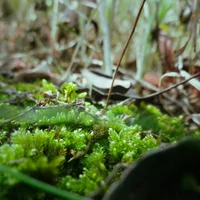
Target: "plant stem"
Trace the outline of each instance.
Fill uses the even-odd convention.
[[[9,174],[22,182],[32,187],[39,189],[43,191],[54,195],[60,198],[68,200],[91,200],[90,198],[82,197],[77,194],[75,194],[71,192],[67,192],[63,190],[59,189],[48,184],[42,182],[26,175],[20,172],[15,169],[2,165],[0,165],[0,172],[6,173]]]
[[[99,5],[100,21],[101,26],[103,34],[103,44],[104,60],[104,65],[105,73],[108,75],[112,75],[111,58],[111,54],[110,39],[110,35],[109,31],[108,22],[106,18],[106,11],[105,13],[106,7],[105,5],[106,1],[104,0],[99,0]]]
[[[111,86],[109,90],[107,99],[106,104],[106,109],[105,107],[106,111],[109,103],[109,102],[113,87],[119,67],[123,57],[127,49],[128,45],[129,44],[132,37],[134,33],[138,22],[143,8],[144,4],[146,1],[147,0],[143,0],[143,1],[140,7],[138,14],[134,23],[134,25],[130,34],[123,50],[120,58],[117,64],[114,74],[112,81]]]

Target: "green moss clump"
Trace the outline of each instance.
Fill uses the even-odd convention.
[[[138,110],[138,108],[136,106],[132,105],[126,106],[128,105],[117,105],[119,106],[114,106],[110,107],[108,111],[107,112],[107,116],[111,119],[116,118],[120,118],[118,117],[122,118],[128,115],[129,116],[133,116],[135,112],[136,113]]]
[[[108,118],[107,125],[109,128],[112,128],[118,132],[123,129],[127,127],[127,121],[133,118],[137,110],[137,108],[133,105],[127,106],[117,105],[119,106],[114,106],[110,107],[106,114]],[[131,124],[129,123],[128,123],[129,125]]]
[[[13,145],[5,144],[0,147],[0,163],[2,164],[6,164],[15,160],[20,160],[18,159],[24,158],[24,150],[22,146],[17,144],[11,144]]]
[[[196,130],[196,132],[195,130],[193,134],[198,137],[200,137],[200,130]]]
[[[69,149],[79,151],[84,150],[87,146],[88,142],[91,140],[92,134],[81,129],[77,129],[73,131],[67,130],[66,127],[63,127],[62,130],[62,132],[65,132],[63,139],[65,142],[65,146]]]
[[[113,129],[109,129],[109,150],[110,158],[112,158],[115,163],[120,162],[122,162],[131,163],[141,155],[141,153],[151,150],[155,148],[160,144],[159,140],[154,139],[152,135],[149,135],[142,139],[141,137],[142,129],[140,126],[137,125],[123,129],[118,133],[114,130]]]
[[[93,149],[92,153],[85,155],[81,162],[82,162],[83,166],[84,166],[82,174],[80,174],[78,178],[74,178],[71,176],[66,176],[61,182],[61,187],[67,189],[67,190],[76,192],[80,194],[88,194],[92,192],[97,189],[98,185],[105,179],[108,174],[108,172],[105,165],[105,154],[103,146],[102,148],[97,142]]]
[[[49,131],[36,129],[32,132],[28,131],[24,129],[20,129],[16,131],[12,135],[11,139],[13,144],[17,144],[23,147],[24,151],[26,157],[36,157],[46,155],[50,160],[58,155],[65,155],[65,141],[60,138],[56,139],[55,137],[56,133],[54,130]]]
[[[61,87],[61,91],[64,95],[61,100],[67,102],[71,103],[75,101],[75,99],[80,98],[85,98],[87,94],[86,92],[78,94],[77,91],[76,93],[77,88],[76,84],[72,83],[64,83]]]
[[[167,115],[160,112],[155,106],[149,105],[141,104],[139,111],[135,120],[134,123],[140,125],[143,129],[144,130],[152,130],[153,133],[161,136],[164,142],[172,142],[180,139],[185,136],[184,124],[181,116],[179,117],[171,117]]]
[[[52,94],[56,94],[57,92],[57,87],[53,84],[44,79],[42,81],[42,89],[43,93],[49,91],[53,92],[52,93]]]
[[[116,164],[120,162],[131,163],[138,159],[142,154],[158,147],[161,142],[173,142],[185,136],[184,125],[181,117],[172,117],[161,113],[158,109],[151,105],[141,104],[138,108],[134,105],[118,105],[110,106],[107,112],[103,112],[90,103],[83,101],[83,105],[77,102],[78,98],[84,99],[86,93],[78,94],[76,90],[76,85],[69,83],[64,83],[59,90],[55,85],[45,80],[39,82],[39,89],[34,91],[34,96],[36,103],[39,100],[43,103],[33,107],[29,103],[29,107],[22,105],[16,106],[5,103],[0,103],[0,124],[2,128],[0,134],[0,163],[8,166],[37,179],[67,190],[81,194],[86,195],[97,189],[99,185],[104,184],[105,179]],[[5,173],[0,174],[1,199],[13,199],[13,191],[25,191],[23,196],[19,192],[15,192],[15,199],[48,199],[48,195],[44,192],[36,191],[27,186]],[[23,90],[22,84],[18,89]],[[200,134],[196,131],[196,135]]]

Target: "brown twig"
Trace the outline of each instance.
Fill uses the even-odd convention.
[[[129,44],[132,37],[135,31],[137,24],[143,8],[144,4],[146,1],[147,0],[143,0],[142,4],[141,5],[135,21],[134,24],[134,25],[130,34],[124,48],[120,58],[117,64],[114,74],[112,81],[111,86],[109,90],[107,99],[106,104],[106,108],[104,109],[107,109],[109,102],[113,87],[119,67],[123,57],[127,49],[128,45]]]
[[[193,75],[189,78],[182,81],[176,84],[162,90],[151,94],[143,97],[132,97],[124,101],[123,104],[129,102],[129,103],[133,100],[144,100],[152,98],[156,96],[158,96],[166,92],[179,86],[186,83],[192,79],[197,77],[200,76],[200,72],[198,73],[197,73]]]

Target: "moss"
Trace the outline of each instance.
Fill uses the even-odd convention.
[[[26,107],[24,103],[20,106],[16,106],[5,103],[0,103],[0,119],[2,124],[2,128],[0,134],[0,163],[16,169],[30,176],[64,189],[82,194],[88,194],[97,189],[99,185],[103,184],[113,166],[120,162],[130,163],[136,160],[145,152],[152,150],[159,146],[161,142],[172,142],[177,140],[185,135],[184,126],[181,117],[171,117],[162,113],[154,106],[142,104],[138,107],[134,105],[118,105],[110,106],[106,113],[87,102],[77,103],[78,98],[84,99],[85,94],[77,94],[75,85],[71,83],[62,85],[60,89],[47,81],[38,82],[40,89],[34,91],[33,97],[37,100],[43,101],[43,103],[33,106]],[[7,174],[1,174],[0,179],[0,185],[3,189],[1,192],[1,199],[11,199],[13,191],[17,191],[22,191],[24,187],[26,191],[23,196],[17,192],[15,199],[43,199],[47,198],[44,192],[33,192],[33,190]],[[18,85],[19,90],[24,92],[23,85]],[[195,135],[200,135],[197,131]]]
[[[49,91],[53,92],[52,93],[52,94],[56,94],[57,92],[57,87],[53,84],[44,79],[42,81],[42,89],[43,93]]]
[[[6,144],[8,132],[3,130],[0,130],[0,145],[4,144],[5,142]],[[0,123],[1,123],[1,122],[0,121]]]
[[[80,151],[86,148],[87,147],[87,143],[88,143],[90,139],[91,141],[92,133],[87,132],[81,129],[78,129],[73,131],[67,130],[64,126],[62,129],[62,132],[65,132],[65,134],[63,138],[63,139],[65,142],[65,146],[68,148],[72,150]]]
[[[31,132],[23,129],[18,129],[20,130],[15,131],[12,136],[11,139],[12,143],[15,144],[22,146],[24,150],[25,157],[30,157],[34,158],[39,156],[46,155],[50,160],[57,156],[58,155],[62,155],[64,156],[66,152],[65,149],[65,143],[63,139],[59,138],[55,138],[55,134],[56,134],[54,130],[49,131],[36,129],[35,130]]]
[[[24,158],[24,150],[22,146],[17,144],[11,144],[13,145],[5,144],[0,147],[0,163],[3,164],[8,164],[6,163],[16,160],[20,160],[18,159]]]
[[[118,133],[114,130],[113,129],[109,129],[109,151],[110,157],[115,163],[119,162],[123,162],[130,163],[132,162],[139,157],[141,153],[151,150],[155,148],[159,145],[159,141],[157,141],[150,135],[146,136],[145,138],[141,139],[141,135],[142,129],[140,126],[136,125],[135,126],[129,127],[123,129]]]
[[[194,135],[198,137],[200,137],[200,130],[197,130],[193,132],[193,136]]]
[[[33,177],[48,183],[50,184],[54,184],[55,183],[57,179],[57,175],[59,174],[59,168],[62,164],[64,160],[64,157],[62,156],[57,156],[52,159],[48,159],[48,157],[44,156],[40,156],[36,159],[33,159],[29,158],[24,160],[18,167],[19,170],[23,172],[32,176]]]
[[[14,117],[22,112],[23,112],[23,108],[18,106],[10,105],[7,103],[0,103],[0,119],[9,119]]]
[[[93,149],[92,153],[85,155],[83,159],[81,160],[84,166],[82,175],[81,173],[78,178],[74,178],[71,176],[66,176],[61,182],[61,187],[66,189],[67,190],[76,192],[80,194],[88,194],[92,192],[97,189],[98,185],[105,179],[108,174],[108,172],[105,165],[105,155],[103,147],[101,147],[97,142]]]
[[[152,130],[153,133],[161,136],[163,140],[163,141],[168,142],[176,141],[185,136],[184,124],[181,116],[179,117],[171,117],[167,115],[160,112],[155,106],[149,105],[141,104],[139,111],[135,120],[134,123],[140,125],[143,129],[144,130]]]
[[[83,92],[85,93],[81,93],[79,94],[76,92],[77,88],[76,84],[75,84],[71,82],[69,83],[64,83],[61,87],[61,91],[64,95],[61,100],[65,102],[69,102],[70,103],[75,101],[75,99],[80,98],[85,98],[87,94],[88,93]]]
[[[109,110],[107,111],[107,115],[110,119],[117,118],[121,117],[121,118],[126,115],[133,116],[135,112],[136,113],[138,110],[138,108],[136,106],[132,105],[126,106],[128,105],[119,105],[115,106],[109,107]]]

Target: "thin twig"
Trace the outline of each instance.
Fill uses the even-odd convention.
[[[111,86],[109,90],[107,99],[106,104],[106,108],[104,109],[107,109],[109,102],[113,87],[119,67],[123,57],[127,49],[128,45],[129,44],[132,37],[135,31],[137,24],[143,8],[144,4],[146,1],[147,0],[143,0],[143,1],[140,7],[138,14],[134,23],[134,25],[130,34],[124,48],[120,58],[117,64],[114,74],[112,81]]]
[[[198,73],[197,73],[193,75],[187,79],[184,80],[176,84],[162,90],[151,94],[143,97],[132,97],[124,101],[123,104],[129,102],[129,103],[133,100],[144,100],[152,98],[156,96],[158,96],[166,92],[179,86],[186,83],[192,79],[196,78],[196,77],[200,76],[200,72]]]

